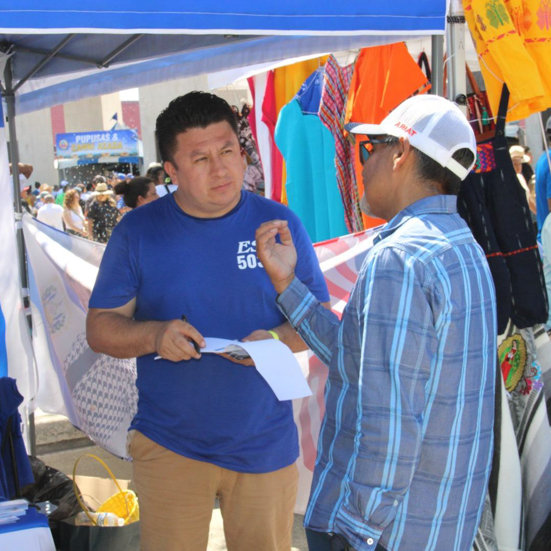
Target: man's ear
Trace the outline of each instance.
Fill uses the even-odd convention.
[[[175,165],[173,165],[173,163],[169,161],[165,161],[163,165],[163,167],[166,173],[170,178],[172,182],[173,183],[177,185],[178,184],[177,179],[177,171]]]
[[[409,141],[408,137],[399,137],[399,149],[395,153],[393,157],[393,170],[398,170],[404,167],[409,160],[413,154],[412,148]]]

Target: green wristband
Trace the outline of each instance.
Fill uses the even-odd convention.
[[[273,339],[277,340],[279,341],[280,339],[278,335],[275,331],[271,330],[266,331],[273,337]]]

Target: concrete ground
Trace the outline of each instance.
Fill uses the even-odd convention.
[[[43,413],[38,411],[35,416],[37,456],[48,465],[71,476],[76,461],[82,454],[89,453],[96,455],[106,462],[114,474],[119,479],[130,480],[132,476],[132,468],[130,463],[119,459],[95,445],[81,432],[73,427],[65,417]],[[220,510],[215,507],[210,527],[208,551],[226,551],[226,547]],[[295,515],[292,551],[308,551],[305,534],[302,524],[303,515]],[[78,474],[83,475],[105,477],[106,473],[99,463],[90,459],[81,461],[78,467]]]

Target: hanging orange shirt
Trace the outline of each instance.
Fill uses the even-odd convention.
[[[298,92],[302,85],[313,72],[326,62],[328,56],[318,57],[278,68],[274,69],[274,83],[276,114],[276,121],[282,108],[290,102]],[[281,198],[273,198],[287,205],[287,199],[285,186],[286,176],[285,161],[282,162],[281,183]]]
[[[466,20],[476,47],[489,101],[493,114],[497,113],[503,83],[506,83],[510,92],[509,108],[506,119],[510,121],[525,118],[532,114],[551,107],[551,0],[463,0]]]
[[[345,122],[358,122],[374,124],[378,124],[397,106],[416,92],[423,93],[431,89],[427,78],[409,53],[404,43],[387,45],[362,49],[357,60],[348,95]],[[356,155],[356,172],[360,195],[364,192],[361,173],[362,167],[358,155]],[[385,221],[363,214],[365,228],[375,227]]]

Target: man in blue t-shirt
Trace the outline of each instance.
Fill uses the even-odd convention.
[[[137,357],[139,408],[130,428],[134,478],[141,504],[141,550],[205,550],[214,500],[218,497],[223,516],[227,547],[231,550],[289,551],[297,484],[298,441],[290,401],[280,402],[253,366],[237,364],[215,354],[199,354],[190,340],[204,347],[203,336],[247,340],[278,338],[294,351],[305,350],[305,344],[287,322],[275,304],[276,293],[256,254],[255,231],[259,224],[275,218],[287,220],[300,255],[295,274],[321,302],[328,303],[327,289],[310,241],[300,221],[288,208],[242,190],[245,162],[238,142],[236,119],[228,103],[210,94],[193,92],[173,100],[157,119],[156,134],[165,169],[177,191],[127,214],[115,229],[104,255],[90,303],[86,334],[92,350],[122,358]]]
[[[549,156],[549,151],[544,151],[538,160],[536,166],[535,174],[536,178],[536,204],[537,214],[536,212],[538,231],[538,239],[541,243],[541,233],[545,220],[551,209],[551,176]],[[547,142],[551,142],[551,117],[547,120],[546,127]]]

